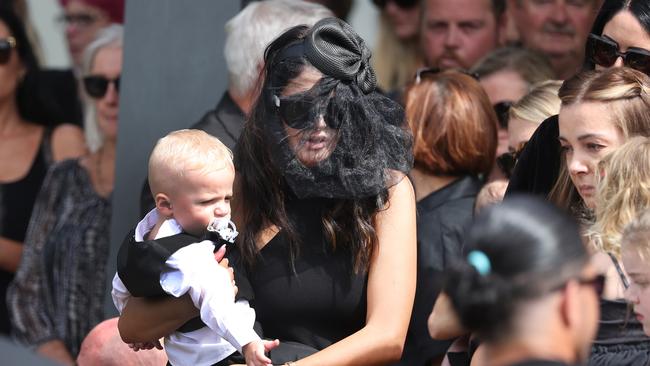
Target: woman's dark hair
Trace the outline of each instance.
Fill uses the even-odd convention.
[[[0,21],[6,25],[10,33],[16,40],[16,49],[21,61],[27,72],[38,69],[38,62],[29,39],[24,25],[21,19],[18,17],[13,9],[13,1],[8,1],[0,5]]]
[[[628,10],[639,22],[645,31],[650,35],[650,3],[646,0],[605,0],[592,26],[591,33],[598,35],[602,35],[605,25],[618,13],[623,10]],[[584,70],[593,70],[595,66],[588,58],[585,58]],[[586,55],[589,55],[589,50],[586,50]]]
[[[287,215],[286,202],[298,198],[323,198],[325,207],[321,214],[326,242],[335,250],[342,247],[352,253],[351,261],[355,271],[366,270],[377,242],[377,236],[373,225],[376,213],[385,207],[388,196],[388,187],[396,182],[386,184],[385,170],[407,172],[412,164],[410,137],[402,108],[374,91],[374,74],[364,58],[359,71],[346,81],[346,76],[332,77],[353,64],[315,58],[312,54],[322,51],[314,48],[328,42],[336,48],[340,39],[352,34],[350,43],[361,42],[359,53],[351,52],[346,61],[356,54],[365,54],[365,46],[355,33],[331,17],[318,23],[312,28],[300,26],[289,29],[268,46],[265,53],[265,65],[259,80],[263,80],[258,99],[245,126],[236,148],[235,161],[240,177],[242,225],[245,229],[239,236],[239,246],[244,260],[249,266],[254,264],[257,254],[256,236],[269,225],[274,225],[282,230],[289,243],[291,267],[298,254],[300,245],[296,231]],[[284,89],[307,68],[314,67],[314,62],[323,62],[315,68],[323,73],[323,77],[312,89],[323,95],[328,95],[338,108],[335,115],[342,125],[338,129],[337,146],[328,160],[340,159],[328,166],[334,166],[328,174],[295,163],[296,158],[287,148],[281,135],[285,132],[274,105],[274,96],[281,95]],[[314,29],[333,30],[334,36],[315,41]],[[399,167],[386,166],[385,160],[402,163]],[[372,180],[373,184],[360,188],[354,188]],[[324,28],[317,28],[322,22]]]
[[[588,256],[580,237],[578,224],[564,212],[541,199],[530,196],[514,196],[500,204],[486,208],[477,216],[466,237],[469,254],[467,261],[460,261],[451,268],[446,279],[445,291],[450,297],[464,327],[476,333],[486,341],[494,341],[503,336],[507,336],[513,325],[512,321],[516,318],[518,308],[524,300],[537,298],[559,288],[570,279],[578,276],[587,260]],[[477,253],[487,260],[488,266],[477,266],[471,256]],[[481,274],[476,267],[482,268]]]

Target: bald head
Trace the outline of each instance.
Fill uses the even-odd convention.
[[[168,360],[164,351],[155,349],[147,351],[134,352],[121,340],[117,326],[118,318],[111,318],[99,324],[87,335],[82,344],[79,355],[77,359],[77,364],[81,366],[103,365],[108,366],[156,366],[165,365]]]

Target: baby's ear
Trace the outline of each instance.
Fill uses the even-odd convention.
[[[160,214],[168,218],[173,217],[173,209],[172,204],[169,198],[166,194],[162,193],[158,193],[154,196],[156,207]]]

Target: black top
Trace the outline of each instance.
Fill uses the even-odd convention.
[[[0,183],[0,236],[23,243],[35,201],[45,178],[48,168],[52,162],[51,139],[51,128],[45,128],[38,151],[27,174],[19,180],[6,183]],[[14,274],[4,270],[0,270],[0,333],[9,335],[10,329],[9,318],[6,303],[6,293],[8,285],[14,279]]]
[[[593,344],[589,365],[650,365],[650,338],[644,333],[642,324],[635,318],[629,309],[629,305],[624,299],[616,300],[600,299],[600,316],[598,332]],[[610,256],[625,287],[629,287],[627,279],[615,257]]]
[[[482,183],[478,178],[467,176],[457,180],[441,189],[430,194],[417,203],[417,224],[418,268],[416,293],[413,311],[405,346],[400,365],[429,365],[433,359],[443,356],[452,341],[436,341],[430,338],[427,326],[427,320],[442,285],[441,280],[442,271],[447,268],[452,261],[460,258],[463,254],[463,236],[473,217],[473,208],[476,196],[481,189]]]
[[[299,255],[295,262],[295,275],[290,266],[287,238],[281,230],[260,252],[259,257],[253,268],[247,274],[253,289],[255,298],[252,304],[256,312],[257,321],[261,323],[265,338],[273,339],[278,338],[281,342],[296,342],[320,350],[346,337],[359,330],[365,325],[367,274],[362,272],[354,274],[352,263],[352,254],[345,247],[344,243],[339,243],[336,252],[325,242],[321,220],[321,212],[330,200],[323,199],[288,200],[286,209],[290,219],[294,224],[301,241]],[[240,263],[240,268],[235,268],[235,273],[244,270]],[[237,277],[238,287],[242,279]]]
[[[559,173],[561,158],[560,144],[558,138],[559,134],[558,115],[550,117],[541,123],[527,143],[518,160],[511,177],[509,183],[506,193],[506,197],[516,193],[533,194],[540,195],[545,198],[548,196],[558,177]]]
[[[230,149],[234,150],[237,141],[242,131],[245,119],[244,113],[233,100],[227,90],[221,98],[215,109],[208,111],[200,120],[190,128],[203,130],[211,135],[216,137]]]

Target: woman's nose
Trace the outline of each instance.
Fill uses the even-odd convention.
[[[580,157],[575,154],[573,154],[568,160],[567,164],[569,172],[572,174],[581,174],[588,173],[589,169],[588,164],[585,163]]]

